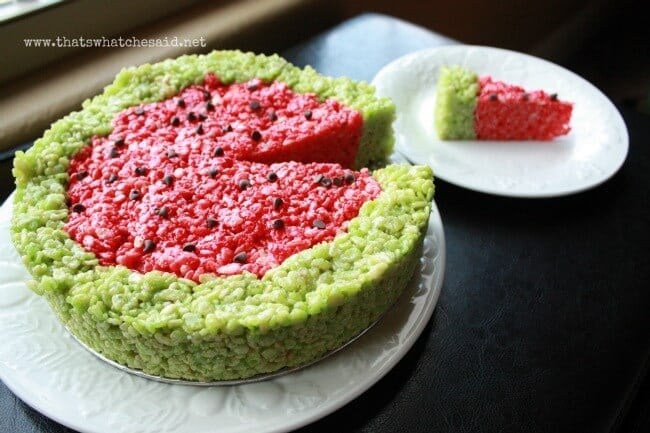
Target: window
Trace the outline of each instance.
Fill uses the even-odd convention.
[[[0,83],[16,78],[56,60],[80,50],[79,46],[56,44],[56,38],[71,40],[81,37],[88,38],[108,37],[124,33],[206,0],[140,0],[136,1],[128,0],[13,0],[0,6],[0,15],[6,9],[7,18],[0,21],[0,59],[12,59],[0,68]],[[9,17],[11,11],[15,14]]]

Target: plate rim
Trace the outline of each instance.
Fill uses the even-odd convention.
[[[436,178],[465,189],[487,194],[512,198],[539,199],[559,197],[580,193],[596,187],[606,182],[619,172],[627,159],[629,152],[629,132],[626,124],[619,110],[609,97],[588,80],[563,66],[546,59],[530,54],[503,48],[485,45],[461,44],[450,44],[421,49],[405,54],[387,63],[376,73],[371,82],[375,90],[379,89],[378,84],[402,64],[422,57],[435,55],[450,51],[476,50],[497,52],[501,55],[516,55],[561,71],[571,78],[580,82],[606,103],[606,107],[610,110],[617,130],[621,133],[620,148],[620,158],[603,176],[597,177],[594,181],[572,187],[549,191],[539,190],[535,193],[514,191],[501,188],[491,188],[487,186],[478,186],[470,182],[465,182],[456,178],[448,176],[443,169],[442,175],[431,163],[431,158],[421,159],[415,159],[409,154],[418,153],[405,146],[397,138],[399,131],[395,130],[396,139],[395,146],[396,151],[406,156],[411,164],[427,164],[433,167]],[[393,129],[397,128],[394,122]]]

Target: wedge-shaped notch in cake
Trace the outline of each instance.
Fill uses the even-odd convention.
[[[435,126],[439,139],[446,140],[533,140],[549,141],[569,133],[573,104],[559,99],[557,93],[548,93],[543,90],[528,90],[518,85],[496,80],[489,76],[478,76],[474,71],[455,65],[441,67],[436,92],[435,115]]]

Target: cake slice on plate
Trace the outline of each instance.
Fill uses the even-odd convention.
[[[573,104],[559,99],[555,93],[550,94],[542,90],[529,91],[520,86],[496,80],[489,76],[480,77],[472,71],[460,66],[443,66],[438,81],[435,108],[435,126],[439,139],[446,140],[536,140],[548,141],[569,133]]]

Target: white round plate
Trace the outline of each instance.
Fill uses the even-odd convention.
[[[20,398],[33,408],[64,425],[82,432],[95,433],[214,433],[257,433],[290,431],[317,420],[341,407],[369,388],[388,372],[410,349],[429,321],[440,293],[445,267],[445,243],[441,217],[434,202],[419,269],[398,301],[377,324],[352,344],[331,356],[305,369],[263,382],[231,386],[205,387],[161,383],[121,371],[97,358],[77,344],[55,317],[45,300],[32,293],[23,282],[29,278],[10,240],[9,231],[12,197],[0,209],[0,345],[0,378]]]
[[[571,194],[596,186],[611,177],[623,165],[628,149],[628,132],[620,114],[611,102],[595,87],[579,76],[553,63],[528,55],[502,49],[478,46],[450,45],[412,53],[396,60],[382,68],[372,81],[379,95],[390,97],[397,106],[397,116],[395,124],[396,148],[414,163],[431,165],[437,178],[469,189],[498,195],[518,197],[549,197]],[[460,65],[475,71],[479,76],[490,75],[495,79],[519,85],[531,91],[539,89],[558,94],[561,99],[574,103],[570,134],[548,142],[532,141],[440,141],[434,127],[434,107],[439,70],[442,65]]]

